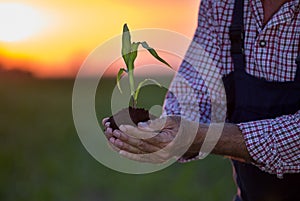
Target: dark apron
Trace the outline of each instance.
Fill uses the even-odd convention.
[[[238,123],[278,117],[282,115],[293,114],[297,112],[300,108],[300,56],[297,57],[297,71],[294,81],[284,82],[271,82],[257,78],[247,73],[245,69],[244,40],[244,31],[243,14],[244,0],[236,0],[233,16],[232,24],[230,28],[231,50],[231,54],[234,65],[234,71],[223,78],[227,97],[228,108],[227,120],[232,123]],[[233,165],[235,170],[235,177],[239,190],[239,195],[236,196],[236,201],[300,201],[300,174],[284,174],[284,179],[278,179],[276,175],[272,175],[262,171],[254,165],[233,161]]]

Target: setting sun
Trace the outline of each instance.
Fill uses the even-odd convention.
[[[191,0],[187,1],[177,0],[151,0],[153,1],[143,0],[136,1],[130,0],[114,0],[110,1],[104,0],[14,0],[0,0],[0,67],[7,69],[19,69],[31,72],[36,76],[41,77],[74,77],[84,60],[94,49],[112,38],[121,34],[121,29],[124,23],[128,23],[133,31],[151,28],[158,29],[164,29],[180,33],[192,39],[197,22],[197,16],[199,0]],[[119,53],[119,49],[114,51]]]
[[[11,3],[0,3],[0,41],[5,42],[13,42],[22,40],[27,38],[33,35],[38,32],[41,28],[42,24],[42,17],[38,11],[31,7],[23,4]]]

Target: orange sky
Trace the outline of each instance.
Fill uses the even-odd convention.
[[[0,0],[0,5],[5,2],[14,3],[20,3],[28,6],[38,11],[42,22],[42,26],[40,30],[28,37],[18,41],[10,42],[0,41],[0,63],[7,68],[13,68],[17,67],[32,71],[37,75],[42,77],[65,76],[71,76],[75,74],[78,66],[92,50],[102,43],[122,32],[122,25],[126,22],[132,30],[147,28],[160,28],[167,29],[181,33],[191,38],[196,27],[198,6],[200,2],[199,0],[141,0],[137,1],[131,0],[39,0]],[[8,24],[11,19],[7,19]]]

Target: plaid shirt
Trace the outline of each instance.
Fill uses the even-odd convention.
[[[215,84],[223,76],[228,74],[233,71],[233,64],[230,52],[231,43],[229,37],[229,29],[232,19],[234,0],[202,0],[200,7],[198,19],[198,26],[193,39],[179,70],[171,85],[170,90],[166,97],[164,108],[164,115],[180,115],[190,120],[205,123],[212,122],[212,100],[219,99],[213,96],[220,93],[220,83],[210,87],[207,81],[212,79]],[[251,75],[271,81],[290,81],[294,80],[297,67],[295,61],[299,51],[300,35],[300,27],[299,0],[293,0],[284,4],[265,26],[263,26],[263,8],[261,0],[245,0],[244,11],[245,39],[246,71]],[[253,164],[257,166],[262,170],[273,174],[277,174],[279,178],[286,173],[300,173],[300,110],[297,113],[278,117],[274,119],[269,119],[238,124],[238,126],[242,132],[249,152],[252,157],[257,163]],[[224,114],[224,110],[221,108],[217,114]]]

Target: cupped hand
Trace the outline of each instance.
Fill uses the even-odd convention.
[[[178,158],[185,153],[193,142],[197,131],[198,124],[188,121],[178,116],[167,116],[159,119],[151,120],[147,122],[139,123],[138,127],[134,127],[129,125],[124,125],[120,126],[120,130],[112,130],[109,125],[108,119],[104,119],[102,123],[105,127],[105,134],[109,141],[116,151],[117,149],[121,155],[130,159],[143,162],[158,163],[162,163],[167,161],[172,158]]]

